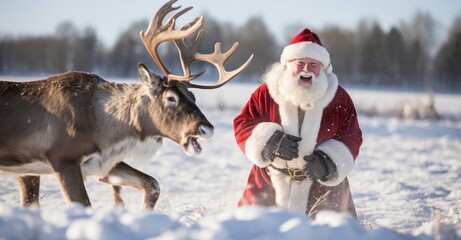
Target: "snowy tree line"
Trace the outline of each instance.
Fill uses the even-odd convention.
[[[461,15],[453,23],[447,36],[438,37],[438,22],[428,14],[417,12],[410,22],[404,22],[385,31],[376,21],[362,20],[355,29],[345,29],[338,26],[326,26],[321,29],[313,29],[320,37],[331,54],[334,71],[340,78],[343,83],[354,85],[405,87],[425,89],[461,90],[461,68],[457,67],[461,59]],[[133,24],[120,35],[113,46],[109,47],[104,45],[93,28],[77,29],[71,22],[65,22],[58,25],[54,35],[13,37],[6,35],[0,35],[0,75],[25,74],[50,74],[73,70],[93,72],[106,76],[123,77],[134,77],[136,73],[136,63],[144,62],[157,71],[158,70],[139,39],[139,32],[147,27],[148,19],[133,23]],[[260,17],[253,17],[242,26],[234,26],[228,23],[220,23],[209,16],[205,16],[207,33],[199,45],[199,50],[204,53],[212,52],[215,42],[221,41],[226,51],[234,41],[241,43],[238,49],[228,62],[229,69],[237,67],[247,59],[250,53],[255,53],[253,64],[238,77],[242,81],[257,81],[261,73],[267,65],[278,60],[282,49],[299,30],[309,26],[309,22],[303,23],[296,23],[286,26],[282,42],[276,41],[276,37]],[[161,45],[160,54],[168,67],[176,72],[180,72],[177,51],[173,44],[166,43]],[[201,63],[193,64],[193,68],[202,68]]]

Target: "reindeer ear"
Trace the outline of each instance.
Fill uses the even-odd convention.
[[[138,75],[139,81],[140,79],[142,83],[150,85],[151,81],[151,75],[150,71],[143,63],[139,63],[138,66]]]
[[[149,70],[143,63],[139,63],[138,66],[138,77],[141,81],[144,84],[155,87],[156,87],[162,84],[161,83],[162,79],[158,76]]]

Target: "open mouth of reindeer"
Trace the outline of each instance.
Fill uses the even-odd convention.
[[[202,148],[200,144],[198,142],[198,138],[193,136],[190,136],[187,141],[184,147],[186,150],[186,152],[193,154],[198,154],[202,152]]]
[[[205,140],[211,138],[213,134],[214,130],[212,126],[207,126],[201,125],[198,129],[198,134],[196,135],[188,135],[187,140],[183,146],[186,152],[190,155],[194,155],[199,154],[202,152],[202,148],[198,141],[199,139],[203,139]]]

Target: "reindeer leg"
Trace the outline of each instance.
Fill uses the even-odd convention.
[[[88,207],[92,205],[91,204],[88,195],[85,188],[80,166],[78,161],[69,161],[65,162],[62,162],[58,169],[55,168],[55,175],[57,176],[62,192],[68,203],[73,202],[78,202]]]
[[[116,183],[111,183],[109,180],[109,178],[110,174],[107,176],[99,179],[99,181],[112,185],[112,189],[114,201],[116,206],[124,206],[124,202],[122,197],[121,196],[121,186],[117,185],[113,185]],[[114,182],[113,180],[112,182]]]
[[[18,176],[17,178],[20,186],[21,198],[21,204],[23,207],[27,207],[32,205],[36,205],[39,206],[39,194],[40,180],[40,176],[33,176],[27,175],[25,176]]]
[[[160,188],[158,182],[152,177],[134,168],[123,162],[120,162],[109,172],[108,176],[100,179],[100,181],[113,185],[115,203],[119,200],[122,201],[118,191],[119,191],[119,186],[128,186],[136,188],[140,190],[143,196],[142,209],[153,209],[159,197],[160,193]]]
[[[116,206],[123,206],[124,204],[123,200],[121,196],[121,188],[120,186],[112,185],[113,196],[114,200]]]

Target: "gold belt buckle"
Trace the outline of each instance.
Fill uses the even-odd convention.
[[[288,172],[292,180],[300,181],[306,178],[306,177],[300,169],[293,168],[287,167]]]

